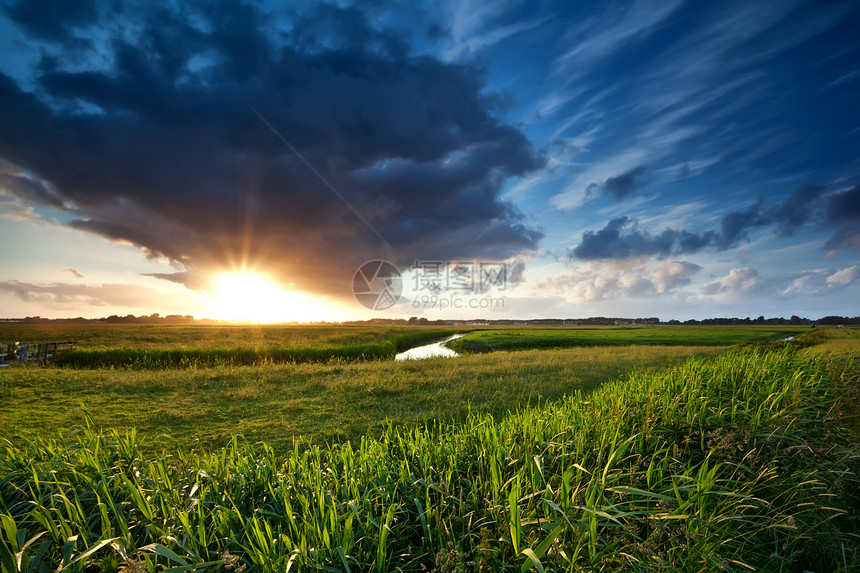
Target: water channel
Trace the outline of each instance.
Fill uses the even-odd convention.
[[[456,334],[439,341],[425,345],[412,348],[406,351],[400,353],[395,356],[395,360],[409,360],[430,358],[439,357],[455,357],[460,355],[444,345],[449,341],[464,336],[464,334]]]

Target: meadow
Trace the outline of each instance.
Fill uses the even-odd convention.
[[[60,354],[59,366],[76,368],[116,368],[157,369],[229,366],[268,363],[294,363],[392,359],[397,352],[452,334],[456,330],[433,327],[410,328],[404,327],[345,326],[199,325],[141,325],[37,323],[28,324],[0,323],[0,340],[11,342],[77,341],[76,350]]]
[[[772,341],[807,333],[810,329],[804,326],[623,326],[617,327],[541,328],[518,328],[512,329],[500,328],[475,332],[451,342],[449,346],[458,352],[469,353],[491,352],[505,350],[522,350],[592,346],[624,346],[634,344],[702,346],[719,346]]]
[[[317,347],[345,346],[379,342],[398,335],[406,335],[437,330],[452,330],[448,328],[428,327],[356,326],[326,325],[164,325],[132,324],[73,324],[49,323],[0,323],[0,340],[6,341],[37,342],[51,340],[78,340],[78,348],[85,350],[112,350],[121,348],[151,350],[249,348]]]
[[[857,427],[860,337],[857,329],[806,331],[793,342],[778,342],[782,331],[741,338],[727,330],[723,345],[645,343],[512,351],[403,363],[386,360],[167,367],[159,369],[10,366],[0,371],[0,422],[5,438],[0,456],[0,563],[5,571],[308,571],[713,571],[853,571],[860,565],[860,432]]]
[[[89,369],[10,367],[0,374],[0,424],[8,438],[16,436],[23,440],[46,434],[56,435],[84,422],[83,404],[98,426],[119,430],[135,426],[151,448],[163,447],[175,440],[184,447],[198,445],[208,449],[224,446],[235,432],[252,441],[265,441],[279,450],[292,446],[294,438],[314,443],[359,438],[386,425],[388,419],[400,424],[420,424],[433,418],[448,421],[465,420],[470,410],[498,415],[544,401],[558,399],[577,390],[591,390],[606,380],[617,378],[635,370],[644,371],[679,362],[706,349],[695,347],[656,347],[632,346],[613,349],[567,349],[537,353],[512,353],[404,362],[384,361],[318,364],[312,363],[155,369]]]
[[[0,338],[30,340],[77,339],[77,350],[60,354],[59,368],[13,368],[0,379],[0,423],[9,436],[31,437],[65,430],[84,419],[83,405],[101,427],[117,429],[135,427],[157,448],[173,441],[182,446],[221,447],[236,433],[281,449],[296,439],[317,443],[347,439],[355,440],[391,420],[399,424],[419,424],[429,420],[463,421],[471,410],[499,415],[543,401],[556,400],[577,390],[589,391],[604,381],[621,377],[632,371],[654,369],[679,362],[691,356],[717,353],[735,342],[782,338],[799,328],[719,327],[559,328],[485,329],[448,343],[453,346],[463,340],[516,341],[515,349],[587,340],[601,346],[576,346],[533,353],[521,352],[397,363],[389,361],[397,351],[451,334],[451,327],[318,326],[118,325],[11,324],[0,324]]]

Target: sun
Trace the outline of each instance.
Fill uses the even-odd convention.
[[[285,290],[264,275],[252,272],[242,271],[222,274],[215,279],[214,289],[210,294],[209,302],[210,308],[209,316],[216,319],[238,322],[270,323],[277,322],[297,321],[301,322],[326,319],[319,314],[328,314],[319,301],[308,295]]]

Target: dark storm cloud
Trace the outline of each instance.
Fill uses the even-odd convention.
[[[623,259],[651,256],[663,259],[671,256],[694,253],[707,247],[726,248],[744,232],[743,223],[748,220],[743,212],[729,214],[723,221],[722,229],[727,235],[711,231],[696,233],[668,228],[657,234],[640,229],[636,221],[628,217],[623,217],[612,220],[600,231],[585,231],[579,245],[568,251],[569,258],[588,260]]]
[[[676,241],[675,231],[668,229],[656,237],[639,229],[635,221],[627,217],[621,217],[612,220],[602,229],[598,231],[588,231],[583,234],[582,242],[568,253],[570,257],[586,260],[613,259],[623,259],[654,255],[665,256],[673,252]]]
[[[592,183],[586,190],[587,196],[599,193],[611,195],[617,200],[622,200],[637,190],[646,186],[648,182],[650,174],[649,168],[643,164],[635,168],[620,175],[606,179],[602,184]]]
[[[829,249],[841,246],[860,249],[860,185],[845,191],[827,194],[827,186],[820,184],[807,183],[796,188],[778,205],[766,211],[761,223],[768,225],[776,225],[778,233],[782,236],[791,236],[798,232],[805,225],[811,225],[820,230],[832,232],[832,237],[823,245]]]
[[[11,19],[32,35],[44,39],[56,41],[69,41],[72,37],[71,32],[73,28],[93,23],[97,16],[96,6],[94,0],[76,0],[71,2],[64,0],[41,0],[37,1],[21,1],[0,8],[8,14]]]
[[[184,5],[180,12],[140,5],[131,13],[98,23],[102,30],[122,29],[114,19],[133,19],[136,36],[114,36],[97,50],[78,46],[71,69],[62,56],[44,56],[34,91],[24,91],[12,78],[0,75],[0,157],[28,173],[53,195],[9,187],[30,201],[56,207],[67,204],[78,217],[70,225],[114,239],[133,242],[152,256],[166,256],[179,270],[168,278],[196,285],[197,274],[236,265],[262,266],[300,288],[345,295],[354,269],[368,258],[389,258],[406,265],[418,258],[505,258],[536,248],[541,232],[528,228],[514,207],[498,198],[504,179],[537,169],[541,161],[521,131],[497,120],[494,98],[487,94],[481,68],[412,55],[402,35],[369,25],[370,18],[357,8],[314,7],[310,12],[283,14],[282,26],[272,26],[272,16],[247,5],[215,5],[197,11]],[[39,18],[32,3],[18,3],[7,11],[23,29],[38,38],[70,38],[70,26],[88,23],[92,10],[65,18],[66,5]],[[315,167],[393,248],[392,253],[254,113],[255,109]]]
[[[808,183],[800,186],[793,190],[783,202],[771,211],[770,216],[779,228],[779,233],[784,236],[794,235],[807,221],[813,218],[820,199],[826,188],[824,185]]]
[[[11,172],[4,172],[2,163],[0,165],[0,189],[4,189],[21,199],[29,203],[34,203],[46,205],[56,209],[66,211],[67,207],[56,193],[42,182],[24,174]]]
[[[639,228],[636,220],[626,217],[613,219],[601,230],[584,232],[580,244],[568,251],[568,258],[587,260],[622,259],[650,256],[660,258],[697,252],[707,248],[719,251],[731,249],[748,240],[750,231],[757,228],[775,227],[780,236],[794,235],[805,223],[814,224],[820,228],[836,229],[832,238],[825,245],[826,249],[844,246],[860,249],[860,186],[826,197],[824,185],[808,183],[795,188],[786,198],[775,205],[768,207],[762,198],[746,209],[727,213],[721,220],[717,230],[709,230],[698,233],[668,228],[657,234]]]
[[[188,271],[179,271],[174,273],[144,273],[145,276],[149,276],[183,285],[193,290],[200,292],[210,291],[213,287],[213,283],[210,277],[203,273]]]
[[[860,223],[848,224],[838,229],[833,235],[825,244],[825,248],[830,249],[835,249],[841,247],[846,247],[860,250]]]
[[[841,247],[847,247],[860,250],[860,185],[857,185],[849,190],[830,196],[825,218],[825,223],[829,229],[835,228],[835,232],[825,245],[830,249]]]
[[[763,200],[759,198],[758,202],[752,205],[748,209],[741,211],[734,211],[725,215],[721,221],[719,233],[710,234],[711,240],[719,251],[737,246],[742,241],[747,239],[749,230],[769,224],[767,216],[762,213]]]
[[[845,223],[846,222],[856,223],[860,222],[860,184],[851,189],[840,193],[835,194],[829,198],[829,203],[827,211],[827,222],[833,224]]]
[[[649,167],[642,165],[616,177],[612,177],[606,180],[603,185],[603,191],[612,195],[617,199],[622,199],[633,193],[634,191],[643,187],[647,184],[647,180],[649,173]]]

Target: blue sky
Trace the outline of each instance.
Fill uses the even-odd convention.
[[[429,318],[640,316],[675,318],[860,315],[860,40],[860,10],[854,2],[508,2],[209,4],[204,7],[136,2],[120,6],[94,1],[73,3],[3,2],[0,17],[0,243],[0,316],[94,316],[159,313],[267,320],[311,320],[423,315]],[[354,272],[364,261],[388,260],[402,270],[404,290],[398,304],[383,311],[366,310],[353,298]],[[487,289],[426,288],[419,276],[430,262],[458,263],[478,273],[481,264],[506,264],[506,281]],[[224,283],[243,271],[255,281]]]

